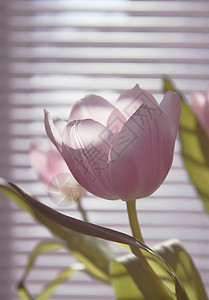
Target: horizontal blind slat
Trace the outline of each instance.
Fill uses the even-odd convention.
[[[209,11],[209,4],[205,1],[191,2],[193,1],[181,1],[181,5],[178,1],[145,1],[135,2],[131,3],[127,1],[107,1],[103,2],[87,1],[77,2],[68,0],[56,2],[52,5],[51,1],[17,1],[19,2],[13,0],[9,2],[10,13],[26,13],[24,12],[32,13],[36,12],[37,13],[62,12],[67,10],[79,12],[78,11],[88,12],[86,11],[117,12],[125,12],[132,13],[141,12],[145,12],[157,14],[158,12],[162,12],[166,15],[172,12],[176,13],[177,12],[186,15],[192,12],[198,14],[199,12],[204,13],[204,11]]]

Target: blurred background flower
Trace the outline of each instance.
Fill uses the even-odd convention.
[[[203,127],[209,138],[209,88],[205,93],[195,92],[192,95],[192,100],[191,105],[192,103],[192,108],[197,117],[198,117],[199,121]]]
[[[47,187],[49,196],[52,198],[53,203],[60,207],[68,207],[73,204],[73,202],[79,201],[86,194],[85,191],[79,183],[75,179],[69,170],[64,160],[56,148],[52,144],[40,142],[33,142],[30,149],[30,153],[31,163],[33,167],[36,171],[40,179]]]

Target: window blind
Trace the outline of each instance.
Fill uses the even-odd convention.
[[[0,133],[1,164],[0,175],[9,178],[47,204],[58,210],[80,218],[75,206],[64,209],[54,206],[47,194],[47,189],[39,182],[35,173],[31,168],[28,152],[32,139],[47,140],[43,124],[43,107],[51,108],[66,120],[75,101],[87,94],[94,93],[114,102],[122,90],[131,88],[138,82],[142,88],[149,90],[160,101],[162,97],[162,76],[166,74],[172,78],[178,88],[183,91],[189,100],[192,91],[203,91],[207,89],[209,78],[209,1],[131,1],[125,0],[89,1],[10,0],[0,1],[1,43],[1,63],[0,84],[1,88]],[[150,198],[138,200],[137,207],[143,235],[147,244],[151,246],[161,241],[174,237],[180,239],[194,260],[209,294],[209,217],[206,213],[203,205],[189,179],[181,158],[179,140],[177,140],[173,165],[163,185]],[[51,237],[47,230],[33,221],[31,217],[19,209],[10,201],[1,196],[0,207],[0,299],[18,299],[15,290],[15,286],[25,267],[28,254],[40,240]],[[83,202],[90,220],[94,223],[130,233],[124,202],[103,200],[88,194]],[[99,299],[108,300],[115,299],[112,288],[90,278],[86,275],[79,273],[59,287],[51,299]],[[27,283],[32,294],[37,294],[45,282],[54,278],[58,271],[73,262],[74,258],[63,251],[42,256],[38,259],[36,266]]]

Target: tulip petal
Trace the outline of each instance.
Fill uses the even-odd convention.
[[[152,95],[146,91],[140,88],[138,84],[135,87],[122,93],[114,105],[123,113],[127,121],[130,117],[130,116],[134,114],[139,107],[143,104],[145,104],[153,107],[158,107],[158,105],[156,101]]]
[[[31,163],[34,168],[37,172],[39,176],[43,183],[47,185],[52,179],[52,178],[58,174],[63,173],[68,173],[70,174],[67,166],[64,160],[61,156],[60,154],[54,146],[52,147],[44,144],[38,143],[33,143],[30,148],[30,155]]]
[[[124,124],[125,120],[122,114],[113,105],[103,98],[99,96],[95,95],[88,95],[82,99],[75,104],[72,109],[70,116],[69,121],[77,120],[92,119],[96,121],[97,121],[105,126],[111,126],[112,120],[116,119],[118,117],[122,122],[122,119]]]
[[[66,125],[63,136],[62,154],[70,170],[78,182],[86,189],[90,192],[100,197],[112,200],[117,199],[119,197],[112,192],[111,178],[109,175],[108,160],[109,153],[112,142],[113,134],[100,123],[89,119],[70,122]]]
[[[209,91],[208,89],[206,93],[205,106],[204,115],[205,125],[205,129],[209,137],[209,116],[208,118],[209,112]]]
[[[170,168],[172,162],[175,139],[174,137],[170,135],[170,123],[165,113],[159,114],[159,110],[151,111],[145,106],[141,106],[131,117],[125,124],[114,143],[111,152],[111,171],[114,191],[119,195],[121,199],[126,201],[146,197],[155,191],[162,183],[166,176]]]
[[[44,111],[45,117],[44,121],[45,125],[45,128],[48,136],[59,151],[61,151],[62,145],[62,136],[63,130],[66,124],[66,122],[61,119],[54,114],[45,109]]]
[[[160,109],[164,112],[165,112],[168,118],[168,119],[171,123],[171,135],[172,133],[175,139],[177,134],[180,119],[181,111],[181,101],[178,94],[174,92],[170,91],[168,91],[165,95],[161,103],[160,104]]]
[[[196,93],[198,92],[194,93],[193,93],[192,97],[192,101],[191,105],[193,110],[201,123],[205,122],[204,121],[203,119],[205,106],[205,96],[201,93]]]
[[[209,137],[209,120],[208,116],[209,110],[209,93],[207,90],[206,95],[205,95],[201,93],[194,93],[192,99],[192,108],[199,121],[203,127]]]

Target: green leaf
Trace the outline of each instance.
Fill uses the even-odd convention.
[[[54,280],[53,280],[48,284],[46,286],[43,290],[37,297],[33,298],[31,297],[24,284],[24,282],[21,282],[18,287],[18,293],[20,296],[21,297],[28,300],[45,300],[49,299],[57,287],[62,283],[68,279],[76,272],[85,270],[85,268],[82,264],[78,263],[73,265],[72,266],[61,271]]]
[[[16,190],[10,186],[4,179],[0,179],[0,188],[5,195],[12,199],[23,209],[28,212],[37,220],[42,224],[48,228],[51,232],[66,242],[68,249],[70,249],[74,256],[78,259],[85,265],[87,271],[90,275],[108,283],[110,283],[109,271],[109,267],[110,261],[115,258],[115,255],[105,243],[101,240],[90,237],[68,229],[71,228],[64,228],[64,226],[58,224],[55,219],[51,216],[47,214],[47,209],[45,213],[41,213],[41,206],[45,207],[51,211],[53,210],[42,204],[38,201],[34,199],[16,187]],[[30,200],[33,200],[34,203],[40,204],[40,208],[36,208],[32,206]]]
[[[164,90],[166,91],[170,90],[178,93],[181,99],[182,103],[182,109],[180,121],[179,131],[182,148],[182,155],[184,162],[189,174],[191,179],[204,203],[207,210],[209,213],[209,148],[209,139],[205,132],[200,123],[191,109],[185,102],[183,94],[177,90],[172,83],[168,78],[164,78]]]
[[[34,250],[30,253],[29,258],[29,260],[22,278],[19,283],[17,289],[19,295],[23,298],[28,300],[32,300],[33,298],[32,297],[27,290],[24,283],[26,280],[27,276],[31,270],[38,256],[47,252],[61,249],[66,248],[66,244],[60,243],[62,242],[50,241],[44,241],[37,245]],[[57,287],[60,284],[64,281],[69,278],[77,271],[85,270],[85,269],[84,265],[80,264],[75,264],[68,268],[67,268],[61,271],[55,279],[48,284],[46,286],[40,294],[34,299],[39,300],[44,300],[49,299],[49,298]]]
[[[37,245],[34,250],[30,253],[28,263],[25,269],[25,271],[22,279],[20,282],[20,287],[21,285],[21,284],[26,278],[32,267],[33,267],[36,260],[38,256],[45,253],[50,251],[54,251],[60,249],[66,248],[66,245],[60,242],[54,241],[44,241]]]
[[[34,300],[32,296],[30,294],[25,287],[23,281],[22,283],[18,285],[17,290],[17,291],[19,295],[22,299],[30,300]]]
[[[182,284],[190,300],[208,300],[208,298],[205,289],[198,272],[191,258],[180,242],[181,241],[175,240],[170,240],[159,244],[154,247],[155,251],[167,262],[174,271]]]
[[[44,241],[37,245],[34,250],[30,253],[29,258],[29,260],[22,278],[19,283],[17,289],[19,295],[23,298],[29,300],[33,298],[31,296],[25,287],[24,281],[26,280],[28,274],[31,270],[38,256],[45,253],[50,251],[54,251],[59,249],[66,248],[66,247],[63,243],[54,241]]]
[[[128,254],[118,258],[112,262],[111,268],[112,278],[112,284],[114,288],[116,296],[118,300],[142,300],[144,299],[149,300],[156,299],[154,300],[171,299],[177,299],[173,298],[171,292],[163,298],[156,288],[153,279],[147,271],[147,267],[145,263],[132,254]]]
[[[75,264],[70,267],[63,270],[59,273],[57,277],[46,286],[39,296],[36,297],[36,300],[45,300],[50,298],[50,297],[58,286],[59,285],[63,282],[68,279],[76,272],[85,270],[85,267],[81,264]]]
[[[118,300],[133,300],[144,299],[143,293],[142,292],[138,287],[134,280],[126,268],[126,265],[130,264],[129,263],[130,259],[139,260],[133,255],[129,255],[129,257],[124,256],[112,262],[111,266],[112,282],[115,292],[115,294]],[[138,277],[142,280],[140,281],[143,282],[144,281],[143,277]]]
[[[208,300],[206,292],[203,284],[196,268],[192,260],[189,255],[178,240],[169,240],[152,247],[169,265],[174,271],[177,277],[185,289],[186,293],[182,293],[182,289],[179,285],[178,281],[173,281],[169,275],[161,265],[157,263],[149,253],[145,253],[145,257],[152,268],[161,279],[171,292],[173,299]],[[115,290],[115,293],[118,300],[127,300],[158,299],[156,295],[152,295],[152,291],[148,289],[152,287],[149,276],[146,276],[146,271],[140,261],[131,253],[116,259],[112,264],[111,268],[112,276],[112,283]]]
[[[163,267],[175,283],[178,282],[178,287],[182,290],[182,294],[184,295],[184,291],[181,285],[173,272],[163,259],[156,253],[151,249],[144,244],[132,237],[126,234],[113,230],[100,226],[73,218],[69,216],[64,215],[54,210],[33,198],[24,192],[18,187],[15,185],[10,183],[10,189],[6,184],[6,188],[16,195],[29,206],[38,220],[44,220],[47,227],[49,222],[53,222],[53,226],[58,228],[67,229],[66,233],[74,231],[78,234],[83,234],[120,243],[129,245],[131,247],[132,251],[138,258],[140,260],[143,258],[139,249],[143,250],[150,254],[154,260]],[[154,279],[161,289],[161,283],[155,275]],[[2,184],[2,189],[5,190],[5,181]],[[99,261],[95,262],[96,267],[100,262]],[[178,300],[182,300],[185,298],[179,297]],[[62,239],[67,240],[66,235],[64,238]],[[88,269],[89,266],[85,264]],[[170,298],[162,298],[165,299],[171,299]]]

